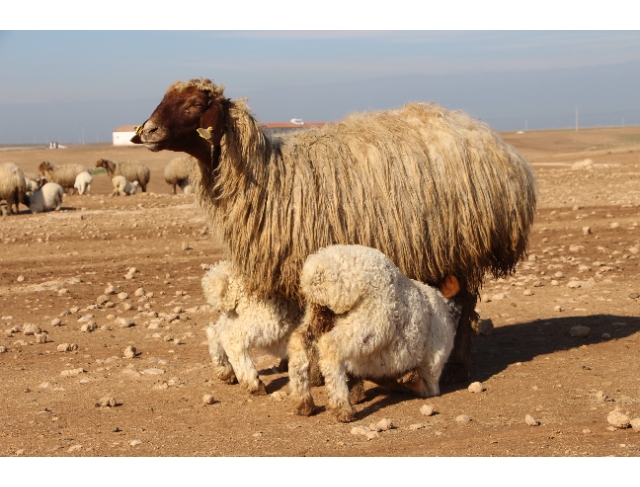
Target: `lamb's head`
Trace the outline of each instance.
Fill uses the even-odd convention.
[[[166,92],[162,101],[143,125],[136,128],[136,135],[130,140],[137,144],[143,144],[152,151],[167,150],[185,152],[197,158],[201,161],[211,160],[212,147],[219,147],[224,128],[225,112],[231,102],[223,96],[224,87],[213,84],[210,80],[201,78],[183,82],[173,83]],[[208,137],[204,139],[197,129],[205,129]]]
[[[202,285],[206,300],[215,309],[225,312],[235,310],[238,304],[243,289],[239,278],[235,272],[230,261],[220,261],[212,267],[205,275],[202,280]]]
[[[49,174],[53,171],[53,167],[51,163],[44,161],[46,162],[43,162],[39,165],[38,170],[39,175],[44,176],[49,176]]]

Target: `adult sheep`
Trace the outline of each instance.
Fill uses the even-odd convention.
[[[480,286],[487,272],[498,278],[510,274],[525,252],[537,202],[533,172],[523,157],[485,124],[459,111],[449,111],[433,103],[410,103],[398,109],[351,115],[337,123],[274,137],[261,129],[244,101],[224,98],[223,88],[203,78],[172,84],[149,119],[137,129],[132,141],[153,151],[168,150],[186,152],[198,160],[194,184],[199,203],[207,210],[213,226],[227,244],[234,267],[249,280],[251,291],[267,296],[275,293],[300,302],[299,275],[306,257],[321,248],[335,244],[358,244],[379,249],[392,260],[407,277],[438,287],[451,276],[457,277],[462,288],[455,300],[463,307],[453,350],[442,380],[449,382],[467,380],[471,363],[473,327],[479,317],[474,310]]]
[[[113,179],[114,177],[119,175],[123,176],[130,182],[138,181],[142,192],[146,192],[146,188],[150,178],[150,171],[147,166],[137,161],[126,161],[120,162],[103,159],[99,159],[96,163],[96,168],[103,168],[107,171],[109,178]]]
[[[74,186],[76,178],[81,172],[88,171],[88,169],[82,165],[78,164],[69,164],[57,166],[45,161],[38,166],[38,171],[41,176],[45,177],[48,182],[53,182],[61,185],[68,194],[72,194],[75,190]]]
[[[176,194],[176,186],[180,186],[186,194],[185,188],[190,187],[190,175],[197,161],[192,156],[184,156],[172,159],[167,165],[164,170],[164,176],[166,183],[170,185],[172,188],[171,194]]]
[[[15,208],[15,214],[19,214],[19,204],[23,202],[27,190],[26,183],[23,171],[15,163],[5,163],[0,165],[0,200],[5,200],[8,208],[7,212],[9,216],[14,213],[13,208]]]

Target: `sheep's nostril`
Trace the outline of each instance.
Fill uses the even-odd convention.
[[[149,133],[153,133],[157,131],[158,129],[158,127],[157,126],[153,126],[148,128],[147,129],[146,127],[145,132]]]

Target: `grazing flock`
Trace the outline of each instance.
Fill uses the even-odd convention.
[[[19,204],[28,207],[31,213],[37,213],[60,210],[64,193],[84,195],[90,193],[93,176],[88,168],[80,164],[70,164],[55,166],[49,162],[44,162],[39,165],[37,174],[26,174],[14,163],[0,163],[0,215],[20,214]],[[136,161],[126,161],[122,162],[100,159],[96,162],[95,169],[104,169],[111,180],[114,188],[111,196],[126,196],[135,194],[139,186],[144,193],[150,180],[150,170],[146,165]],[[176,184],[187,194],[191,193],[190,172],[196,162],[193,158],[186,156],[171,161],[165,169],[165,180],[172,188],[172,193],[176,194]]]
[[[229,383],[240,382],[251,394],[266,392],[248,352],[255,346],[286,360],[295,413],[309,416],[315,410],[310,386],[326,384],[328,407],[340,422],[352,421],[356,415],[348,392],[364,379],[410,389],[420,398],[440,394],[439,382],[462,382],[469,377],[479,287],[487,273],[500,278],[512,273],[525,252],[536,206],[536,185],[529,163],[485,124],[459,111],[449,111],[433,103],[411,103],[396,109],[348,116],[340,122],[285,135],[272,135],[261,128],[244,101],[225,98],[223,87],[203,78],[172,84],[151,116],[137,129],[132,141],[154,151],[166,150],[189,153],[190,169],[166,166],[166,183],[194,191],[199,204],[206,210],[212,230],[227,246],[230,259],[213,265],[201,281],[206,300],[222,314],[206,331],[216,377]]]

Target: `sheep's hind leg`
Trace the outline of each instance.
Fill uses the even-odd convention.
[[[307,347],[304,337],[307,331],[307,327],[303,326],[292,334],[289,340],[288,351],[289,361],[288,359],[289,386],[291,395],[295,402],[294,411],[297,414],[303,416],[309,416],[313,413],[315,406],[310,390],[309,371],[309,358],[307,354]]]
[[[443,384],[452,384],[466,381],[469,377],[472,363],[473,344],[473,340],[476,334],[475,330],[479,317],[475,311],[476,297],[467,291],[462,291],[455,299],[458,303],[462,305],[462,310],[454,340],[454,347],[442,374],[440,381]]]
[[[328,398],[328,407],[340,422],[352,422],[355,418],[355,410],[350,402],[347,378],[346,369],[342,360],[338,353],[339,345],[331,333],[322,336],[318,342],[319,361],[319,365],[325,380],[325,385]]]
[[[226,353],[219,340],[219,328],[223,325],[219,322],[214,325],[210,325],[206,330],[209,346],[209,351],[212,361],[214,369],[214,376],[218,379],[230,384],[237,383],[235,372],[230,364]]]

